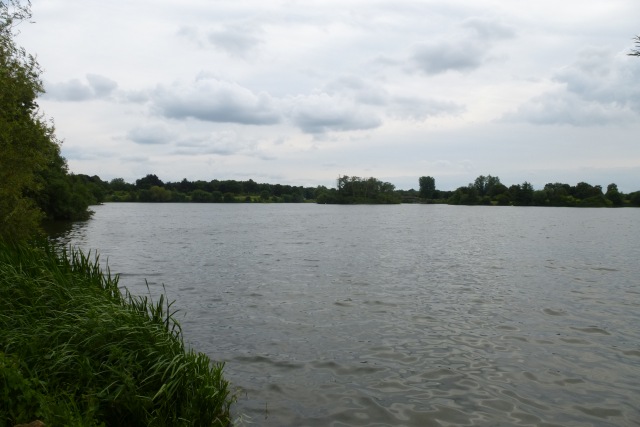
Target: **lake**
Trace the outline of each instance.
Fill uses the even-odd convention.
[[[225,375],[239,396],[233,412],[243,424],[282,426],[640,426],[640,209],[591,209],[425,205],[347,206],[304,204],[122,204],[96,205],[93,219],[76,224],[57,238],[62,243],[99,251],[100,257],[133,293],[157,295],[164,290],[175,303],[187,343],[215,360],[226,362]]]

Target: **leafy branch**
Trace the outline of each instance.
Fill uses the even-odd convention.
[[[630,53],[627,54],[630,56],[640,56],[640,36],[636,36],[634,40],[636,45],[635,49],[632,49]]]

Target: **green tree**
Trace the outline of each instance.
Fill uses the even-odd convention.
[[[579,199],[585,199],[593,197],[597,197],[602,195],[602,189],[600,185],[593,186],[585,182],[579,182],[575,187],[571,187],[571,192],[573,196]]]
[[[203,190],[198,189],[191,192],[191,201],[198,203],[203,203],[212,202],[213,200],[211,193],[207,192]]]
[[[428,199],[434,199],[434,194],[436,190],[435,179],[430,176],[423,176],[419,178],[419,193],[421,198]]]
[[[449,199],[448,203],[456,205],[475,205],[479,203],[478,191],[474,184],[469,184],[468,186],[462,187],[457,188]]]
[[[548,183],[543,187],[546,192],[547,198],[550,201],[547,203],[551,206],[570,206],[572,203],[570,198],[571,186],[568,184],[559,183]]]
[[[521,206],[529,206],[533,204],[534,197],[534,191],[533,187],[530,183],[525,181],[522,185],[513,185],[508,189],[511,195],[511,199],[514,205]]]
[[[110,181],[109,186],[110,190],[113,191],[131,191],[135,189],[135,185],[127,183],[123,178],[115,178]]]
[[[38,202],[47,198],[41,194],[46,185],[49,193],[59,188],[65,191],[69,184],[67,180],[66,162],[60,154],[59,142],[55,136],[54,127],[40,111],[36,100],[44,91],[40,77],[41,69],[34,57],[15,44],[15,31],[18,24],[31,18],[29,1],[24,6],[18,0],[0,1],[0,238],[15,240],[27,239],[37,233],[40,228],[40,221],[45,214]],[[84,210],[81,202],[74,210]],[[48,175],[54,178],[52,182],[47,180]]]
[[[612,204],[614,206],[618,207],[623,205],[623,195],[619,191],[617,185],[614,183],[612,183],[607,186],[607,191],[605,195],[606,199],[608,199]]]
[[[152,186],[149,190],[150,196],[152,202],[170,202],[172,195],[171,191],[159,186]]]
[[[136,188],[144,190],[149,190],[153,186],[164,187],[164,183],[154,174],[149,174],[144,177],[140,179],[136,180]]]

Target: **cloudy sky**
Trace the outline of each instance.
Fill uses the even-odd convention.
[[[529,181],[538,189],[548,182],[607,184],[614,182],[625,192],[640,190],[640,58],[627,56],[640,32],[640,2],[636,0],[338,0],[242,0],[104,1],[32,0],[33,24],[21,25],[18,42],[39,59],[47,92],[39,102],[45,114],[53,119],[71,171],[110,180],[119,176],[130,182],[153,172],[164,181],[230,179],[309,186],[334,186],[338,175],[373,176],[403,189],[418,188],[419,176],[433,175],[438,189],[451,190],[473,181],[479,175],[497,175],[507,185]]]

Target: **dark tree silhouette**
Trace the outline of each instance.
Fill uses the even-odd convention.
[[[627,54],[630,56],[640,56],[640,36],[636,36],[634,40],[635,40],[636,48],[631,50],[631,52]]]

